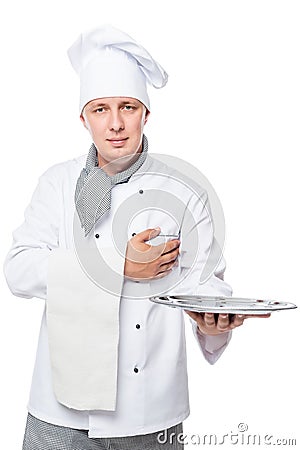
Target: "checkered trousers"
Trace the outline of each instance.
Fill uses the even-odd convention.
[[[28,413],[23,445],[23,450],[181,450],[185,447],[181,444],[182,439],[176,437],[182,433],[182,423],[174,426],[166,430],[163,435],[158,436],[161,432],[125,437],[103,438],[88,438],[88,430],[80,430],[54,425],[40,420]]]

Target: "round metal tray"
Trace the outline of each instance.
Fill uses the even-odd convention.
[[[219,313],[242,314],[266,314],[282,310],[298,308],[295,304],[291,303],[268,300],[254,299],[235,297],[209,296],[187,295],[169,295],[165,296],[155,296],[150,298],[150,301],[155,303],[184,309],[197,312],[210,312]]]

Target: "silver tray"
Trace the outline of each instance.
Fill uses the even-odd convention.
[[[254,299],[235,297],[209,296],[187,295],[170,295],[166,296],[156,296],[149,298],[152,302],[163,305],[180,308],[192,311],[199,312],[227,313],[236,314],[267,314],[275,311],[298,308],[295,304],[291,303],[268,300]]]

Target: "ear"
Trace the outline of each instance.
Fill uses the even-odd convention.
[[[89,130],[88,126],[87,125],[86,121],[82,113],[80,116],[80,119],[82,123],[87,130]]]
[[[144,126],[146,124],[150,115],[150,112],[147,108],[144,121]]]

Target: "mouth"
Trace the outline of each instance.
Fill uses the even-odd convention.
[[[129,138],[127,137],[125,138],[119,138],[107,139],[107,141],[111,143],[114,146],[120,146],[124,145],[124,144]]]

